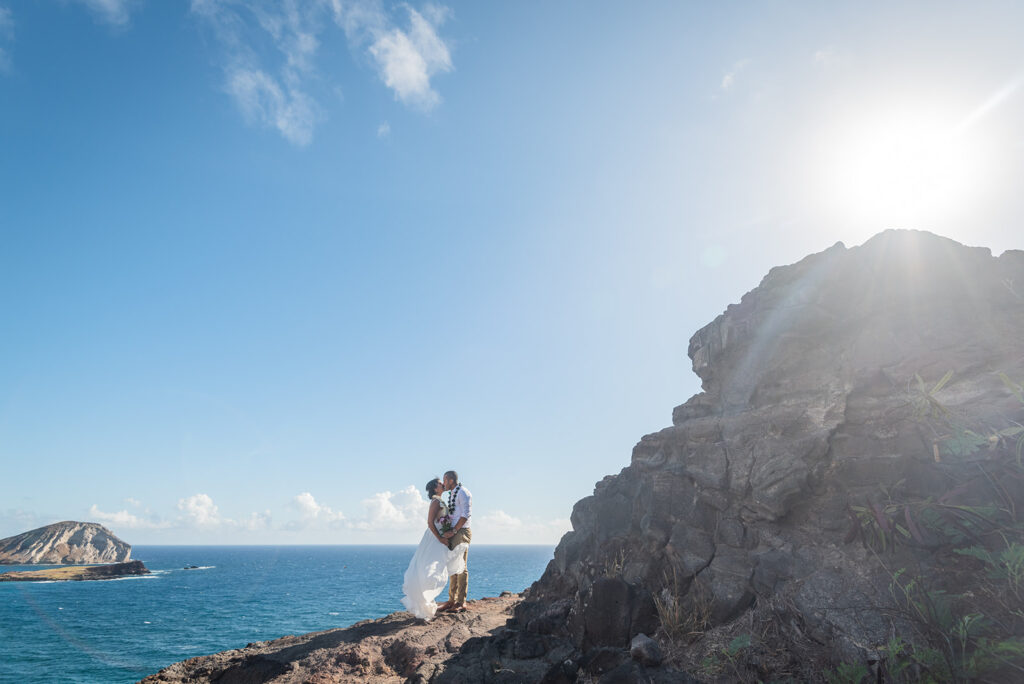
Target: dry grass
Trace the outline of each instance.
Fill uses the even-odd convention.
[[[663,590],[655,597],[655,604],[663,631],[668,639],[674,644],[688,644],[700,638],[709,627],[711,618],[711,599],[703,583],[694,581],[687,578],[685,586],[681,585],[677,572],[674,567],[670,576],[666,572]]]
[[[88,566],[72,566],[32,571],[22,571],[7,573],[23,581],[63,581],[81,579],[87,576],[89,568]]]

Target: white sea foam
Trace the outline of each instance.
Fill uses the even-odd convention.
[[[138,580],[154,580],[159,578],[153,574],[147,574],[149,575],[128,576],[105,579],[99,581],[115,581]]]

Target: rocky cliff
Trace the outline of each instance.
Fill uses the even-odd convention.
[[[572,511],[573,530],[562,539],[548,568],[517,612],[518,630],[552,649],[569,642],[577,651],[570,663],[553,666],[547,681],[565,681],[619,667],[638,675],[625,650],[638,633],[656,634],[673,663],[710,679],[821,678],[834,667],[858,668],[892,682],[896,667],[942,680],[976,676],[968,652],[991,663],[985,678],[1010,681],[1021,674],[1020,641],[1024,583],[1006,586],[991,575],[1024,558],[1018,510],[1024,510],[1024,471],[1020,459],[1024,410],[1024,251],[1010,251],[999,256],[921,231],[888,231],[851,250],[839,244],[792,265],[772,269],[759,285],[691,338],[688,352],[704,390],[673,411],[673,426],[640,439],[628,467],[602,481]],[[968,635],[964,654],[949,653],[942,644],[972,615],[982,615],[992,629]],[[587,670],[595,657],[606,663]]]
[[[105,527],[96,523],[64,521],[39,528],[11,537],[0,540],[0,564],[118,563],[130,560],[131,546],[118,538]]]

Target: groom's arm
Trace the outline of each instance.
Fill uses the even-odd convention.
[[[445,538],[451,539],[465,524],[468,518],[464,517],[460,517],[456,524],[455,524],[452,529],[444,534]]]

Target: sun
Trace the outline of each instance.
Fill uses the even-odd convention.
[[[821,162],[825,184],[824,192],[829,204],[849,218],[883,226],[923,227],[934,221],[967,211],[982,185],[980,149],[975,135],[954,116],[944,114],[932,108],[920,107],[875,112],[850,118],[832,130],[824,143],[824,158]]]

